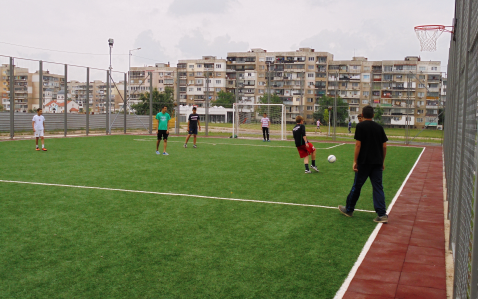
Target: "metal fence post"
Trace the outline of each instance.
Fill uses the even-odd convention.
[[[43,64],[41,60],[39,62],[39,108],[42,108],[43,110]]]
[[[14,85],[15,81],[14,70],[14,61],[13,57],[10,57],[10,71],[9,76],[10,80],[9,84],[10,94],[9,93],[10,99],[10,138],[13,139],[14,137],[14,117],[15,103],[15,99],[14,95],[15,95]]]
[[[67,64],[65,64],[64,69],[65,72],[64,77],[64,134],[65,138],[67,135],[67,131],[68,127],[67,122],[68,106],[67,87],[67,78],[68,68]]]
[[[179,70],[177,67],[176,72],[176,96],[176,113],[175,130],[175,134],[179,135],[180,127],[180,79]]]
[[[107,78],[106,83],[107,87],[106,96],[106,135],[110,134],[110,123],[109,114],[110,90],[110,71],[106,71],[107,73]]]
[[[88,137],[89,133],[89,113],[90,115],[89,108],[89,79],[90,71],[89,67],[87,67],[86,80],[86,134]]]
[[[152,134],[152,126],[153,102],[153,87],[152,76],[152,72],[149,72],[148,74],[150,81],[149,100],[149,105],[150,109],[149,114],[149,134]]]
[[[209,116],[209,74],[210,73],[206,72],[206,95],[205,106],[206,104],[205,111],[205,136],[208,136],[208,132]]]
[[[125,81],[124,88],[124,92],[123,99],[124,103],[123,104],[124,122],[124,134],[128,133],[127,132],[127,116],[126,112],[127,106],[127,88],[129,83],[127,80],[127,73],[124,73],[124,83]]]

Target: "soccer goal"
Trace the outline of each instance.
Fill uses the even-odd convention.
[[[282,140],[286,140],[285,131],[285,106],[282,104],[253,104],[239,103],[233,105],[233,132],[232,137],[263,137],[262,122],[263,115],[265,112],[270,121],[269,130],[269,134],[271,138],[279,138]]]

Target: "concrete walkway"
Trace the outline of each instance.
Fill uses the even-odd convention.
[[[443,178],[442,147],[427,147],[424,152],[391,211],[389,217],[389,223],[382,226],[375,240],[358,270],[343,298],[351,299],[374,298],[388,299],[407,298],[419,299],[421,298],[446,299],[446,279],[443,192]]]

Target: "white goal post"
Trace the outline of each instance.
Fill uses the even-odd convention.
[[[267,113],[267,116],[270,120],[269,136],[277,138],[281,140],[286,140],[285,130],[286,126],[285,118],[286,116],[284,104],[259,104],[233,103],[233,127],[232,136],[233,138],[242,137],[262,137],[263,135],[261,120],[263,117],[263,113]]]

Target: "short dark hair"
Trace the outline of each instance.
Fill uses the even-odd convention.
[[[192,110],[197,110],[197,108],[195,107],[193,107]]]
[[[356,117],[360,118],[363,118],[363,114],[360,114]]]
[[[42,108],[38,108],[37,111],[38,113],[38,111],[42,111]]]
[[[363,117],[367,119],[372,119],[374,115],[374,110],[372,106],[368,105],[364,107],[362,111]]]
[[[168,106],[166,105],[164,105],[163,108],[168,108]]]

